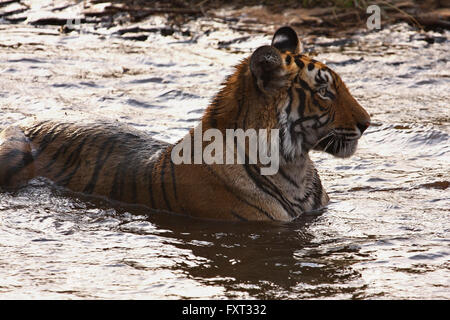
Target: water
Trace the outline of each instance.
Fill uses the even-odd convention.
[[[305,38],[305,49],[338,72],[359,102],[371,115],[373,123],[361,140],[357,153],[351,159],[337,159],[322,153],[311,154],[332,200],[324,212],[307,215],[289,224],[235,223],[218,223],[114,207],[105,202],[70,194],[39,178],[17,193],[0,193],[0,298],[115,299],[245,298],[274,299],[328,298],[385,299],[450,299],[449,263],[450,197],[448,186],[450,173],[449,33],[418,33],[401,23],[373,33],[363,33],[347,39]],[[197,20],[190,23],[193,34],[164,36],[152,32],[146,41],[129,41],[112,35],[120,27],[87,29],[82,33],[59,34],[55,27],[37,28],[23,24],[0,26],[0,127],[34,116],[101,118],[127,123],[169,142],[178,140],[196,123],[222,81],[236,63],[257,47],[270,41],[270,36],[231,31],[217,21]],[[146,23],[149,27],[161,25],[160,18],[151,18]]]

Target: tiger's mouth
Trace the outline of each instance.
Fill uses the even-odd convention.
[[[335,133],[334,131],[321,138],[314,148],[314,150],[323,151],[332,155],[336,157],[342,158],[346,158],[352,156],[355,152],[357,148],[359,136],[352,134]]]

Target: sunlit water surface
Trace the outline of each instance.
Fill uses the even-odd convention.
[[[450,162],[449,51],[448,33],[417,33],[404,24],[346,39],[315,38],[305,43],[306,50],[338,72],[357,99],[371,115],[373,123],[361,140],[357,153],[350,159],[337,159],[322,153],[312,154],[332,201],[324,212],[305,216],[290,224],[226,223],[207,222],[148,212],[129,213],[129,209],[113,207],[108,203],[74,196],[38,178],[16,193],[0,193],[0,298],[52,298],[63,299],[96,298],[130,299],[229,298],[286,299],[317,298],[413,298],[449,299]],[[197,32],[192,36],[151,34],[146,41],[127,41],[113,36],[114,29],[99,29],[94,33],[60,35],[54,27],[36,28],[25,25],[0,25],[0,127],[34,116],[104,118],[126,123],[173,143],[196,123],[223,80],[240,60],[260,45],[269,43],[270,37],[234,32],[217,23],[201,21],[191,23]],[[157,18],[147,22],[150,26],[159,22]]]

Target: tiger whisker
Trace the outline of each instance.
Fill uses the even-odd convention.
[[[320,139],[313,145],[311,149],[314,149],[318,144],[319,146],[319,143],[333,135],[334,135],[334,131],[332,131]]]
[[[326,152],[326,151],[329,147],[334,145],[335,146],[336,137],[334,134],[331,140],[330,140],[326,146],[323,151]]]

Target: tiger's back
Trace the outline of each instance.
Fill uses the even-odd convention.
[[[0,145],[6,146],[0,149],[0,185],[7,189],[19,187],[35,176],[43,176],[53,181],[58,185],[68,188],[76,192],[99,195],[121,201],[132,203],[148,203],[148,194],[142,192],[151,189],[151,173],[157,164],[158,157],[170,144],[152,138],[144,133],[125,126],[107,122],[86,123],[82,124],[71,122],[49,121],[40,121],[35,123],[13,126],[5,129],[0,136]]]

